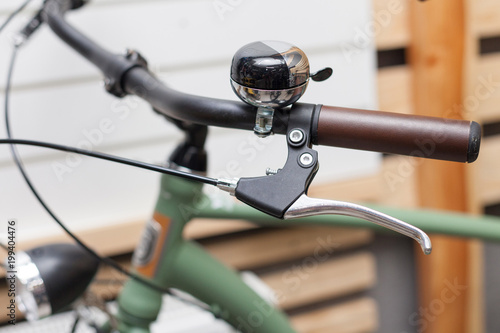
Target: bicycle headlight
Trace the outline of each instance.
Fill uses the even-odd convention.
[[[75,244],[52,244],[35,248],[25,252],[16,253],[15,275],[7,274],[7,279],[15,280],[16,287],[15,292],[19,310],[24,313],[28,320],[36,320],[57,312],[67,307],[83,293],[97,272],[99,261]]]
[[[42,277],[36,265],[31,258],[26,252],[19,252],[16,257],[17,265],[17,273],[15,276],[16,292],[16,298],[19,310],[24,313],[28,320],[35,320],[50,315],[52,312],[46,288]]]

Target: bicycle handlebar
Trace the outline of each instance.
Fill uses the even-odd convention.
[[[312,143],[315,144],[382,152],[461,162],[473,162],[478,157],[481,133],[480,127],[476,122],[361,110],[326,106],[315,107],[314,121],[311,130]],[[111,80],[117,95],[134,94],[148,101],[156,111],[168,117],[209,126],[229,127],[239,129],[252,130],[255,123],[256,108],[239,101],[224,100],[192,95],[177,91],[166,86],[144,67],[126,57],[113,54],[99,46],[67,23],[64,19],[65,12],[82,4],[81,0],[48,0],[44,6],[43,17],[50,27],[61,39],[100,69],[108,80]],[[286,134],[288,130],[288,111],[284,111],[275,117],[273,124],[273,131],[278,134]]]
[[[188,94],[169,88],[143,67],[135,67],[125,73],[122,79],[124,89],[127,93],[136,95],[148,101],[156,111],[168,117],[209,126],[228,127],[238,129],[252,130],[255,122],[255,108],[242,102],[218,99]],[[284,134],[284,132],[279,132],[279,134]]]

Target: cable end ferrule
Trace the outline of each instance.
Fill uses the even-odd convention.
[[[219,179],[217,180],[217,184],[216,186],[220,189],[229,193],[234,196],[235,195],[235,191],[239,180],[239,178],[234,178],[230,180],[228,179]]]

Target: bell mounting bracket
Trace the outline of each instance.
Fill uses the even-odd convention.
[[[297,103],[288,111],[289,118],[287,136],[288,156],[285,165],[275,173],[259,177],[240,178],[234,193],[239,200],[261,211],[278,218],[283,218],[286,211],[301,195],[305,194],[319,167],[318,160],[318,153],[311,148],[311,132],[314,116],[320,110],[321,106],[317,105]]]

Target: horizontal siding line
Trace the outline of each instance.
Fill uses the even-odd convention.
[[[103,76],[95,75],[86,75],[77,77],[56,79],[43,81],[19,84],[14,84],[12,87],[11,92],[18,92],[32,90],[51,88],[66,87],[69,85],[76,85],[85,83],[102,82]],[[221,67],[226,66],[229,70],[230,64],[226,58],[221,58],[217,59],[213,59],[208,61],[187,63],[171,65],[163,64],[150,64],[150,67],[154,69],[154,73],[158,76],[173,73],[177,73],[190,70],[199,69],[207,69],[215,67]],[[321,55],[333,52],[341,52],[342,50],[341,45],[336,45],[332,46],[321,46],[310,48],[308,48],[308,55]],[[4,82],[0,86],[0,90],[5,90]],[[162,81],[168,85],[168,81]],[[14,72],[14,80],[16,75]]]
[[[294,316],[305,315],[313,313],[329,308],[336,307],[355,302],[360,300],[367,299],[371,299],[367,295],[371,288],[368,289],[360,290],[350,293],[336,297],[319,301],[314,303],[301,305],[295,308],[286,311],[287,314],[292,317]]]
[[[111,0],[105,0],[95,1],[90,1],[84,8],[102,8],[114,6],[132,5],[139,4],[159,2],[165,2],[165,0]],[[21,1],[19,3],[10,7],[8,6],[4,8],[0,9],[0,23],[3,16],[7,17],[9,15],[21,5]],[[17,17],[20,17],[27,14],[33,15],[37,11],[38,7],[34,7],[32,3],[26,9],[19,13]],[[168,2],[184,2],[187,0],[168,0]],[[196,0],[189,0],[194,1]]]
[[[88,83],[94,83],[104,81],[99,76],[91,75],[86,76],[82,76],[76,77],[35,82],[20,84],[13,84],[11,88],[11,93],[22,92],[33,90],[45,89],[50,88],[55,88],[66,87],[70,85],[78,85]],[[5,85],[0,85],[0,90],[5,90]],[[15,80],[16,72],[15,74],[16,69],[14,69],[14,75],[13,80]],[[104,84],[102,84],[103,88],[104,91]]]
[[[99,145],[95,151],[111,154],[125,150],[139,148],[146,146],[165,145],[166,142],[172,142],[175,138],[173,134],[168,136],[159,136],[151,138],[118,142],[110,144]],[[32,156],[24,157],[21,156],[24,164],[30,164],[41,163],[60,159],[64,154],[68,154],[67,152],[57,151],[45,148],[41,148],[49,153]],[[4,160],[0,159],[0,168],[5,167],[11,167],[15,165],[12,159]],[[71,146],[71,144],[65,143],[59,143],[59,144]]]
[[[119,5],[119,6],[127,4],[142,4],[146,3],[163,2],[186,2],[186,0],[102,0],[98,1],[91,1],[89,4],[94,7],[102,7],[115,6]],[[189,0],[192,1],[201,1],[199,0]]]
[[[116,152],[148,146],[165,145],[169,143],[180,142],[182,134],[180,130],[174,129],[175,133],[168,135],[151,137],[138,140],[128,140],[107,144],[99,145],[95,151],[111,154],[115,154]],[[55,160],[68,153],[46,148],[40,148],[41,152],[43,150],[47,151],[47,153],[23,157],[23,161],[25,164],[46,162]],[[217,131],[218,128],[212,127],[208,138],[215,138],[215,137],[227,135],[226,132]],[[8,161],[0,156],[0,168],[5,167],[10,167],[15,165],[13,161],[9,157]],[[60,144],[74,147],[74,145],[67,143],[57,143]],[[235,130],[234,131],[240,132],[244,130]],[[36,141],[40,139],[32,139]],[[167,120],[164,121],[168,124]]]

